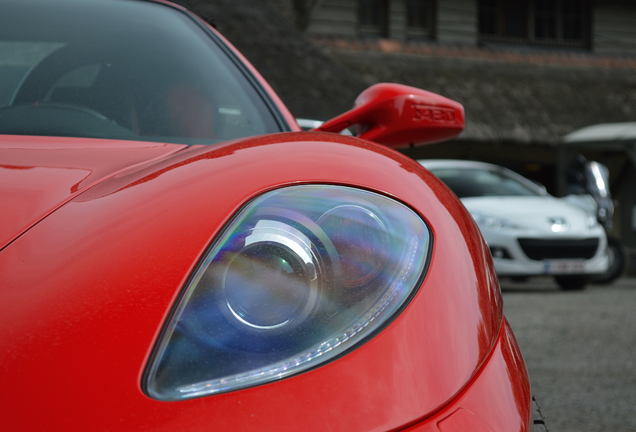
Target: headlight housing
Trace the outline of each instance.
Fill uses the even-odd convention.
[[[379,330],[408,300],[421,281],[427,261],[431,240],[428,228],[421,218],[408,207],[383,195],[350,187],[327,185],[301,185],[274,190],[255,199],[241,210],[206,254],[187,285],[160,338],[146,373],[145,386],[150,396],[163,400],[175,400],[234,390],[275,380],[310,369],[341,355]]]
[[[599,219],[594,215],[589,215],[587,216],[586,217],[586,228],[589,229],[593,229],[600,225],[599,223]]]
[[[503,229],[521,229],[521,226],[518,224],[505,218],[482,213],[474,211],[470,211],[471,215],[477,224],[480,228]]]

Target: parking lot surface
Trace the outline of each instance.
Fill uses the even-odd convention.
[[[636,431],[636,278],[625,278],[609,286],[593,285],[580,292],[562,292],[550,279],[536,278],[524,283],[502,282],[506,314],[514,330],[528,366],[533,392],[540,404],[550,432],[614,431],[619,432]]]

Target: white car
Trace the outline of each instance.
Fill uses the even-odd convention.
[[[564,200],[549,195],[544,188],[506,168],[482,162],[455,160],[419,160],[421,164],[444,182],[458,196],[474,218],[490,248],[498,275],[502,277],[524,278],[529,276],[552,275],[560,287],[567,290],[583,289],[591,275],[602,273],[608,268],[607,243],[605,231],[594,216]]]

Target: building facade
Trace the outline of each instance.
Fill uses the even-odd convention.
[[[636,143],[617,146],[602,143],[578,148],[563,145],[562,137],[573,130],[596,123],[636,121],[636,81],[631,77],[636,75],[636,2],[617,0],[598,1],[588,0],[324,0],[317,3],[305,32],[317,42],[330,48],[333,55],[353,70],[372,81],[398,81],[440,92],[461,101],[466,107],[468,120],[466,133],[456,142],[411,149],[405,152],[416,158],[452,157],[483,160],[508,166],[544,184],[555,195],[566,195],[565,172],[570,161],[578,154],[603,162],[610,167],[613,194],[617,200],[614,232],[626,245],[630,272],[636,271]]]
[[[636,55],[636,4],[630,1],[618,0],[599,1],[585,0],[324,0],[316,3],[308,30],[310,34],[318,36],[346,38],[366,38],[373,37],[413,43],[424,42],[485,47],[495,47],[504,46],[529,49],[552,49],[578,51],[602,55]]]

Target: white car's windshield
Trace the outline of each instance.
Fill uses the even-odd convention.
[[[3,2],[0,17],[0,134],[42,135],[145,140],[204,144],[247,136],[280,131],[280,126],[257,89],[223,49],[188,15],[165,5],[127,0],[9,0]]]
[[[537,190],[515,178],[502,169],[460,168],[435,168],[430,171],[439,178],[460,198],[488,196],[536,196],[541,195]]]

